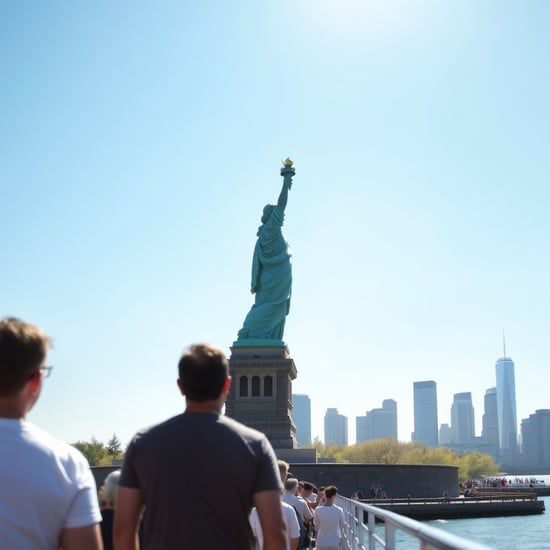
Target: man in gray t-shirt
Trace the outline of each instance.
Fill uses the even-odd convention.
[[[135,534],[145,505],[142,550],[196,548],[211,548],[238,549],[253,548],[254,541],[248,520],[252,505],[257,507],[264,533],[265,549],[284,549],[286,545],[286,530],[280,504],[280,479],[275,455],[265,435],[222,415],[221,411],[230,385],[227,360],[220,350],[209,345],[200,344],[191,347],[180,359],[178,385],[186,400],[185,413],[136,434],[128,447],[119,484],[114,528],[116,547],[120,550],[137,548]]]

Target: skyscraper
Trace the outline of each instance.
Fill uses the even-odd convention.
[[[453,440],[452,435],[451,428],[448,423],[442,423],[439,430],[439,445],[443,446],[451,444]]]
[[[550,467],[550,409],[539,409],[527,419],[523,419],[521,425],[523,462],[526,467],[541,468],[546,468]]]
[[[451,430],[453,442],[457,444],[467,444],[473,442],[475,435],[475,428],[474,411],[471,392],[463,392],[455,394],[451,410]]]
[[[484,443],[491,446],[492,449],[491,453],[495,458],[498,453],[499,445],[498,414],[497,407],[497,394],[496,387],[486,389],[486,392],[484,398],[484,413],[482,417],[482,431],[481,436]]]
[[[325,436],[324,443],[329,444],[348,445],[348,420],[346,416],[339,414],[337,408],[328,408],[325,414],[324,421],[324,434]]]
[[[390,437],[397,439],[397,404],[395,400],[391,399],[385,399],[382,404],[382,408],[376,408],[366,412],[366,416],[360,417],[356,417],[356,442],[359,443],[381,438]]]
[[[516,405],[515,388],[514,363],[510,358],[504,357],[496,361],[496,385],[499,441],[500,453],[504,455],[517,452],[518,447]]]
[[[311,444],[311,401],[308,395],[302,394],[292,394],[292,402],[293,406],[292,411],[292,415],[296,428],[296,438],[299,445],[303,446]]]
[[[438,423],[437,400],[437,393],[435,381],[419,381],[413,383],[414,399],[414,431],[412,434],[412,441],[424,443],[429,446],[438,446]]]

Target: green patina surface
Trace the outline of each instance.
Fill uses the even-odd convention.
[[[266,338],[247,338],[249,339],[244,339],[233,342],[233,347],[285,347],[286,343],[282,340]]]
[[[245,319],[242,327],[239,331],[237,342],[233,345],[242,346],[272,345],[284,346],[283,337],[286,317],[289,313],[292,283],[291,255],[289,247],[282,234],[285,210],[295,171],[291,161],[287,158],[281,171],[283,185],[276,205],[266,205],[262,212],[261,220],[262,224],[258,229],[252,264],[251,291],[255,296],[255,301]]]

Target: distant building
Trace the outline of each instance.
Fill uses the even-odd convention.
[[[292,415],[296,429],[296,437],[297,441],[300,446],[307,446],[312,442],[311,435],[311,401],[308,395],[302,394],[292,394]]]
[[[325,414],[324,421],[324,443],[329,444],[348,445],[348,420],[346,416],[339,414],[337,408],[328,408]]]
[[[497,409],[498,419],[499,441],[499,447],[501,455],[506,455],[516,453],[518,449],[516,403],[515,386],[514,363],[510,358],[504,357],[497,360],[495,368],[496,374]]]
[[[486,392],[484,398],[484,413],[482,417],[482,429],[481,436],[483,443],[487,445],[490,450],[489,454],[495,458],[496,458],[499,452],[499,438],[498,421],[497,396],[496,387],[486,389]]]
[[[521,452],[523,465],[527,467],[538,468],[550,468],[550,409],[539,409],[527,419],[522,420],[521,426],[522,446]]]
[[[439,434],[439,445],[445,446],[446,445],[450,444],[452,441],[452,434],[450,425],[447,423],[442,423],[440,427]]]
[[[391,399],[385,399],[382,404],[382,408],[376,408],[366,412],[366,416],[356,417],[356,443],[360,443],[376,439],[391,437],[397,439],[397,404],[395,400]]]
[[[414,431],[412,434],[412,441],[419,442],[435,447],[438,445],[438,425],[437,396],[436,383],[433,381],[419,381],[413,383],[414,399]]]
[[[470,444],[474,441],[475,435],[475,422],[474,411],[471,392],[454,393],[454,399],[451,408],[451,430],[453,443],[458,444]]]

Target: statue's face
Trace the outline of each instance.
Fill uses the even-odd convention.
[[[264,225],[269,219],[273,210],[274,206],[269,204],[265,206],[263,210],[263,214],[261,220],[261,221]]]

